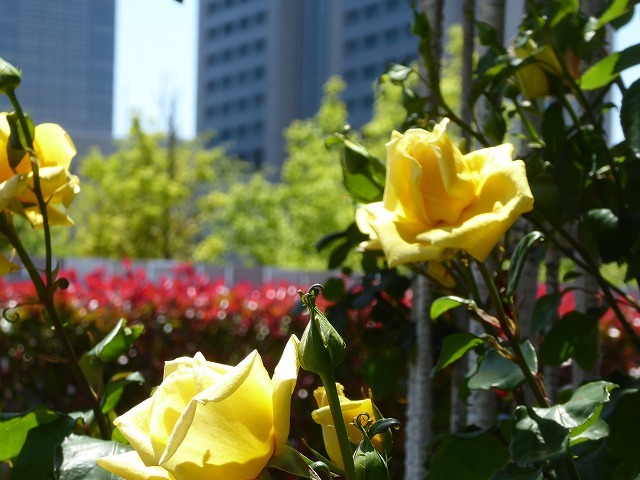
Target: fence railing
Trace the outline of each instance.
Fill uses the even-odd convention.
[[[301,286],[324,282],[331,276],[332,272],[303,271],[282,269],[266,266],[248,268],[232,264],[220,265],[192,263],[197,274],[204,274],[213,279],[223,278],[225,285],[232,285],[239,282],[248,281],[255,285],[277,281],[284,281]],[[108,275],[123,275],[129,270],[143,270],[149,280],[155,282],[163,278],[173,278],[176,267],[186,262],[159,259],[147,260],[134,260],[128,261],[99,258],[82,258],[68,257],[57,260],[61,270],[74,270],[80,280],[100,268]],[[21,269],[3,277],[4,281],[20,281],[29,279],[26,269]],[[36,261],[36,267],[42,262]]]

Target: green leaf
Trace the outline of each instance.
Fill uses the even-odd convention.
[[[385,165],[377,158],[371,154],[361,145],[355,143],[348,139],[344,139],[343,162],[342,161],[343,173],[343,180],[345,187],[355,202],[366,204],[381,200],[383,195],[386,172]]]
[[[543,480],[542,472],[538,469],[528,468],[522,468],[512,463],[511,463],[492,476],[490,480]]]
[[[622,100],[620,115],[620,121],[627,145],[635,157],[640,158],[640,79],[638,79],[628,88]]]
[[[608,424],[600,418],[593,420],[593,423],[589,422],[588,428],[582,430],[582,426],[578,427],[570,431],[570,447],[587,441],[593,441],[608,437],[610,429]]]
[[[131,383],[136,383],[141,384],[146,381],[140,372],[134,372],[132,373],[126,373],[123,378],[122,374],[112,377],[112,381],[107,384],[105,395],[105,401],[102,407],[102,412],[106,414],[113,410],[117,405],[121,398],[125,386]]]
[[[554,12],[551,21],[551,26],[554,27],[558,25],[564,18],[570,15],[574,15],[579,9],[580,5],[578,0],[557,0],[552,3],[554,7]]]
[[[72,434],[62,442],[62,454],[63,460],[59,470],[59,480],[113,480],[120,478],[103,469],[96,464],[96,460],[103,457],[127,452],[132,450],[131,446],[113,441],[108,441],[85,436],[74,435]]]
[[[609,421],[610,427],[610,435],[608,441],[609,446],[616,456],[623,458],[628,457],[637,459],[637,454],[640,449],[640,435],[638,435],[638,425],[640,425],[640,390],[627,389],[618,392],[617,399],[613,413]]]
[[[414,72],[412,68],[399,64],[392,63],[387,69],[386,73],[391,81],[396,84],[401,84],[408,78],[410,74]]]
[[[544,236],[541,232],[533,231],[528,234],[521,239],[516,247],[511,259],[509,267],[506,295],[509,299],[513,295],[517,287],[518,282],[528,254],[532,247],[538,242],[544,241]]]
[[[536,300],[532,314],[532,333],[536,334],[541,332],[554,322],[558,316],[558,311],[563,293],[559,292],[556,292],[544,295]]]
[[[440,297],[433,301],[430,308],[430,317],[433,321],[443,314],[452,309],[461,306],[465,306],[468,308],[472,308],[476,305],[472,300],[460,297],[454,296],[443,296],[445,297]]]
[[[17,457],[21,450],[29,432],[32,428],[52,422],[59,418],[58,414],[43,406],[38,406],[33,410],[24,414],[14,414],[0,413],[0,437],[2,440],[0,443],[0,463],[11,459]]]
[[[525,467],[534,463],[551,460],[561,457],[566,453],[569,445],[569,439],[567,430],[555,421],[541,418],[531,409],[524,406],[518,406],[515,411],[509,450],[513,459],[518,466]]]
[[[468,351],[484,343],[483,339],[477,336],[467,332],[463,332],[450,335],[445,338],[443,342],[442,349],[437,365],[432,369],[431,374],[432,375],[458,360]]]
[[[613,0],[608,7],[598,19],[595,29],[601,28],[616,19],[627,14],[628,13],[633,11],[634,5],[638,0]]]
[[[546,335],[540,349],[540,360],[543,364],[556,366],[571,358],[575,358],[580,367],[586,370],[592,369],[595,364],[597,355],[598,316],[572,311],[563,316],[559,321],[554,324]]]
[[[601,381],[586,384],[580,387],[575,391],[570,400],[565,403],[546,408],[533,407],[533,409],[539,417],[554,421],[567,429],[576,429],[572,434],[579,435],[588,429],[589,425],[582,429],[578,428],[591,419],[591,424],[595,423],[600,414],[603,404],[608,401],[610,397],[609,392],[617,386],[609,382]]]
[[[453,479],[476,480],[485,480],[502,467],[508,462],[509,456],[505,443],[495,430],[480,432],[474,432],[470,434],[448,434],[438,440],[430,460],[430,464],[428,480],[449,480]]]
[[[477,28],[478,34],[478,38],[481,45],[487,46],[496,44],[498,37],[496,29],[488,23],[482,21],[476,20],[475,24]]]
[[[481,360],[477,371],[468,381],[468,388],[474,390],[478,389],[487,390],[493,388],[497,388],[503,390],[513,390],[524,382],[525,378],[519,366],[502,356],[496,350],[490,349]],[[533,372],[537,372],[537,359],[535,350],[532,344],[527,340],[522,343],[522,350],[529,369]]]
[[[311,462],[299,452],[287,444],[285,451],[281,454],[270,459],[267,467],[277,468],[277,469],[299,476],[299,477],[310,478],[309,466]]]
[[[590,209],[586,214],[580,232],[587,247],[595,255],[599,255],[604,263],[617,262],[622,261],[638,238],[640,234],[640,223],[635,215],[631,215],[623,211],[619,215],[606,208]]]
[[[585,72],[579,79],[579,85],[584,90],[591,90],[603,87],[607,85],[619,77],[621,72],[640,63],[640,44],[636,44],[621,51],[612,54],[599,61]]]
[[[11,476],[12,480],[49,480],[53,477],[56,458],[56,451],[65,438],[69,435],[74,427],[76,420],[69,416],[61,416],[52,422],[37,426],[29,431],[23,447],[15,461]]]
[[[86,353],[90,356],[99,358],[105,362],[110,362],[115,360],[127,351],[142,333],[144,329],[144,325],[135,325],[129,328],[125,319],[120,319],[116,326],[112,330],[110,333],[91,350]]]
[[[564,116],[563,108],[559,102],[552,102],[544,112],[541,126],[542,136],[549,152],[557,153],[565,142],[566,140]]]

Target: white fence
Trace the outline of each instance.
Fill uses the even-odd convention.
[[[223,266],[208,264],[192,264],[197,273],[206,275],[212,279],[224,278],[225,285],[231,285],[243,281],[247,281],[257,285],[270,282],[283,281],[302,286],[322,283],[335,274],[331,272],[317,272],[288,270],[265,266],[252,268],[246,268],[230,264]],[[80,280],[99,268],[109,275],[124,275],[128,268],[133,271],[143,269],[148,279],[155,282],[163,278],[170,278],[174,276],[175,267],[185,263],[171,260],[132,260],[127,266],[124,260],[116,260],[96,258],[78,258],[70,257],[57,260],[61,270],[74,270]],[[2,278],[6,281],[15,281],[28,280],[28,275],[25,269],[21,269]],[[36,262],[37,267],[43,262]]]

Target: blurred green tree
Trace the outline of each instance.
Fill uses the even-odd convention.
[[[198,198],[211,189],[228,183],[241,174],[239,163],[233,164],[223,148],[203,149],[201,139],[193,142],[176,142],[171,131],[168,136],[145,134],[138,119],[134,119],[129,137],[121,142],[116,152],[106,157],[95,149],[82,160],[80,169],[82,200],[73,205],[71,213],[77,224],[73,237],[64,253],[70,255],[111,257],[188,259],[192,257],[195,244],[207,233],[202,228],[202,214]]]

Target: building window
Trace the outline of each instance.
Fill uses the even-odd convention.
[[[257,66],[254,71],[254,75],[256,80],[260,80],[264,78],[265,74],[265,70],[264,66]]]
[[[364,96],[363,96],[360,101],[363,109],[368,109],[372,107],[373,103],[373,96],[372,94],[368,94]]]
[[[344,71],[344,79],[347,83],[351,83],[355,81],[357,78],[357,73],[355,69],[349,69]]]
[[[246,98],[240,98],[237,103],[238,112],[239,111],[243,111],[245,110],[247,105],[247,101]]]
[[[345,54],[351,54],[357,51],[358,46],[358,42],[357,39],[350,39],[352,40],[348,40],[345,44]]]
[[[265,11],[261,11],[256,14],[256,24],[259,25],[263,24],[265,22],[266,18],[266,13]]]
[[[386,3],[386,9],[389,11],[393,11],[398,9],[399,7],[399,0],[387,0]]]
[[[224,24],[223,29],[225,34],[228,35],[232,33],[234,29],[234,26],[232,22],[228,22]]]
[[[366,48],[371,48],[376,46],[377,44],[377,36],[374,34],[370,34],[365,37],[364,42]]]
[[[365,66],[363,70],[364,77],[367,79],[373,79],[376,77],[377,73],[378,70],[374,64],[370,64],[370,65]]]
[[[354,9],[347,11],[345,15],[345,23],[348,25],[352,24],[357,22],[359,18],[359,14],[358,10]]]
[[[214,39],[217,37],[218,33],[218,29],[214,27],[207,29],[207,38],[210,39]]]
[[[254,105],[257,107],[261,107],[264,103],[264,95],[262,94],[256,94],[253,99]]]
[[[374,3],[373,4],[369,4],[365,9],[365,17],[368,18],[372,18],[378,15],[378,5]]]
[[[240,29],[243,30],[249,27],[249,19],[248,17],[244,17],[240,19],[239,24]]]
[[[211,2],[208,4],[207,11],[210,15],[211,14],[215,13],[218,7],[218,3],[214,1],[215,2]]]
[[[397,41],[399,37],[399,33],[397,28],[391,28],[385,31],[385,41],[388,43],[393,43]]]
[[[257,39],[255,43],[255,48],[256,52],[262,52],[265,48],[265,43],[266,43],[264,39]]]

